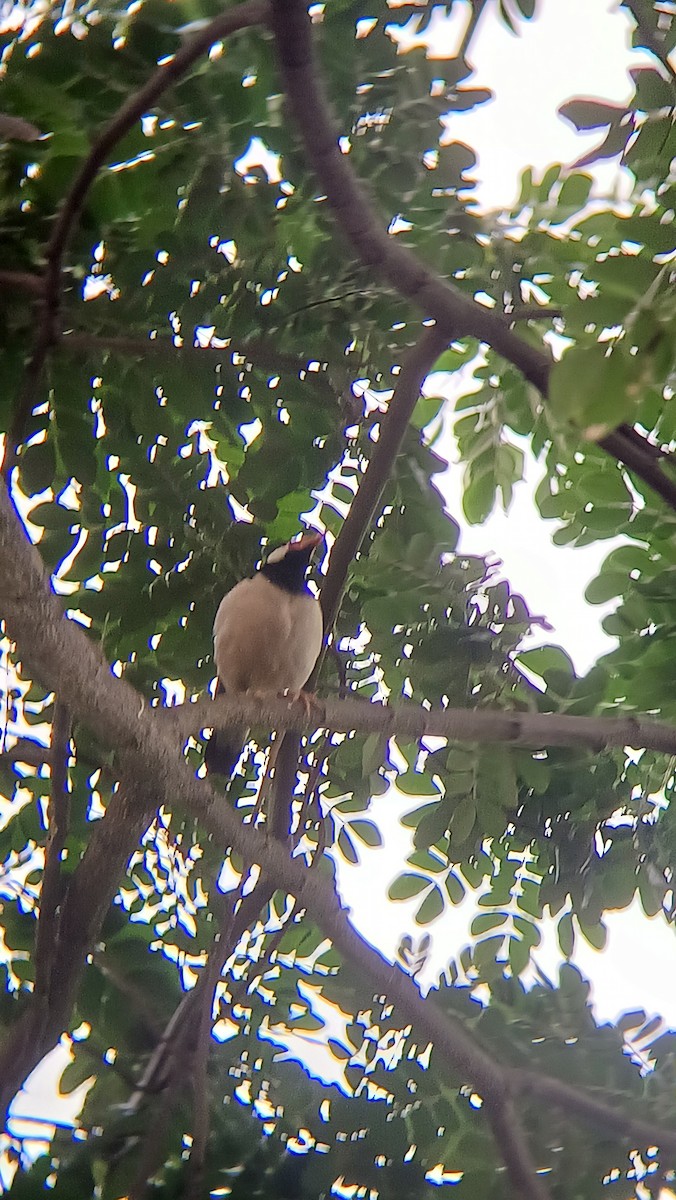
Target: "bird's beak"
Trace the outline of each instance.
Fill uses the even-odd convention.
[[[323,540],[323,534],[316,531],[312,531],[301,536],[298,541],[294,541],[292,545],[294,549],[315,549]]]

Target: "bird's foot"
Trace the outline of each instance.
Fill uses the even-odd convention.
[[[305,715],[308,720],[314,716],[321,718],[324,716],[324,706],[314,693],[307,692],[302,689],[293,691],[289,689],[282,693],[289,703],[289,707],[296,703],[300,703],[304,710]]]

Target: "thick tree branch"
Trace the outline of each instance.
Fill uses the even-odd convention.
[[[318,701],[314,712],[309,715],[302,703],[288,701],[272,694],[268,697],[224,696],[158,711],[159,720],[175,727],[185,737],[205,727],[228,729],[244,721],[250,726],[294,730],[300,733],[313,732],[320,726],[339,732],[379,733],[414,741],[426,736],[444,737],[454,742],[504,743],[541,749],[550,746],[588,747],[596,751],[611,747],[655,750],[671,755],[676,754],[676,727],[663,722],[631,716],[615,718],[571,716],[565,714],[511,711],[503,709],[444,709],[429,711],[411,702],[402,701],[395,705],[381,705],[357,698]]]
[[[28,542],[4,487],[0,486],[0,604],[10,636],[18,642],[25,659],[42,683],[54,689],[75,716],[88,725],[104,745],[116,747],[123,776],[134,778],[135,794],[129,798],[130,812],[108,811],[95,832],[106,826],[106,840],[115,858],[119,875],[146,822],[148,809],[164,804],[174,809],[179,800],[222,844],[234,846],[247,861],[258,862],[269,883],[290,893],[377,992],[385,993],[435,1046],[435,1061],[471,1083],[490,1105],[501,1105],[508,1094],[513,1071],[500,1066],[478,1045],[457,1018],[442,1011],[430,998],[423,998],[413,980],[386,961],[355,932],[331,887],[318,872],[309,872],[280,845],[245,826],[207,782],[196,779],[180,752],[180,743],[130,685],[112,675],[100,651],[77,624],[64,618],[60,600],[53,594],[37,549]],[[12,1054],[20,1029],[15,1028],[0,1057],[0,1076],[5,1103],[16,1091],[28,1061],[25,1051],[18,1069]],[[592,1101],[596,1119],[643,1144],[645,1124],[617,1114],[614,1108]],[[100,880],[82,873],[76,911],[82,912],[81,938],[88,905],[100,905]],[[570,1093],[576,1093],[577,1114],[583,1110],[583,1093],[550,1079],[547,1083],[549,1102],[571,1111]],[[53,1002],[59,1011],[49,1020],[54,1042],[67,1022],[73,994],[72,984],[65,999],[54,991]],[[676,1152],[676,1132],[651,1126],[650,1142]],[[65,959],[71,950],[61,921],[62,954]],[[525,1086],[531,1075],[523,1071],[519,1077]],[[521,1180],[514,1178],[515,1189],[520,1190]]]
[[[130,856],[148,824],[154,810],[146,808],[143,797],[137,790],[127,794],[117,791],[109,804],[105,819],[96,823],[83,857],[71,878],[61,906],[57,943],[51,956],[51,969],[47,987],[33,993],[21,1017],[5,1036],[0,1047],[0,1112],[4,1112],[26,1078],[56,1042],[66,1027],[72,1010],[87,952],[92,948]],[[0,608],[4,609],[4,597],[0,585]],[[4,562],[0,574],[6,570]]]
[[[167,89],[179,81],[198,59],[216,42],[242,29],[265,22],[268,10],[266,0],[245,0],[240,6],[227,8],[190,40],[170,59],[162,63],[140,89],[125,101],[101,132],[83,163],[62,205],[45,250],[45,268],[39,317],[33,350],[16,403],[2,470],[6,478],[15,464],[18,447],[23,438],[37,395],[47,357],[59,336],[58,322],[63,258],[73,230],[78,220],[90,188],[102,166],[116,145],[153,106]]]
[[[365,265],[383,275],[399,294],[407,297],[428,317],[434,317],[448,337],[473,336],[493,346],[495,350],[517,366],[540,391],[546,392],[550,365],[549,355],[523,341],[508,328],[500,317],[443,280],[420,262],[412,251],[387,234],[374,212],[366,191],[357,179],[347,158],[341,151],[312,44],[311,23],[304,0],[272,0],[271,11],[281,73],[292,111],[304,141],[306,151],[343,233]]]
[[[450,337],[473,336],[486,343],[516,367],[546,397],[552,363],[550,356],[516,336],[500,312],[483,306],[440,277],[418,260],[414,252],[386,233],[374,210],[367,192],[354,173],[348,157],[342,154],[313,46],[311,23],[304,0],[272,0],[271,9],[281,75],[309,160],[316,173],[341,230],[363,263],[381,274],[399,294],[406,297],[428,317],[433,316]],[[676,510],[676,483],[643,457],[619,429],[598,442],[605,451],[626,466]]]

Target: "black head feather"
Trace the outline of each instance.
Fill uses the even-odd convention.
[[[309,593],[305,579],[313,552],[322,539],[321,534],[313,532],[302,536],[298,541],[292,541],[274,551],[260,569],[260,573],[283,590],[297,594]]]

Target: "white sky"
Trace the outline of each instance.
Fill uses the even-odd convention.
[[[477,70],[469,82],[494,89],[495,100],[470,113],[456,115],[450,124],[451,138],[467,142],[479,151],[479,197],[486,208],[509,206],[515,197],[520,170],[527,164],[543,170],[552,162],[572,162],[594,143],[596,133],[582,138],[557,116],[556,109],[568,97],[586,95],[619,102],[631,95],[628,68],[648,60],[629,49],[630,19],[608,0],[539,0],[537,20],[520,24],[520,37],[514,37],[491,16],[492,5],[488,5],[469,54]],[[505,577],[524,595],[531,611],[547,616],[556,629],[546,640],[563,643],[581,672],[609,646],[599,627],[599,611],[584,604],[583,591],[610,547],[606,542],[582,551],[551,547],[550,537],[556,525],[539,520],[532,505],[532,480],[518,487],[509,515],[496,514],[480,528],[464,529],[462,547],[468,552],[492,552],[504,562]],[[583,972],[592,978],[597,1015],[608,1020],[626,1009],[645,1008],[649,1015],[659,1011],[676,1027],[676,992],[663,965],[673,954],[673,934],[660,917],[648,922],[640,913],[612,914],[608,917],[609,943],[602,957],[583,946],[575,956]],[[408,931],[415,941],[421,933],[413,923],[414,904],[389,905],[385,897],[386,886],[410,850],[410,834],[393,817],[416,803],[389,795],[375,802],[371,815],[389,829],[386,849],[363,854],[370,885],[366,904],[361,870],[340,870],[345,902],[353,907],[354,919],[363,934],[392,956],[402,934]],[[451,912],[432,929],[435,951],[442,960],[455,956],[466,942],[470,912],[463,908]],[[53,1111],[54,1068],[45,1067],[27,1095],[18,1098],[15,1112]],[[441,483],[451,513],[461,517],[459,473],[451,469]],[[544,972],[555,976],[557,954],[549,943],[536,957]],[[456,0],[453,22],[457,39],[464,3]],[[604,190],[608,190],[614,167],[600,171]],[[537,482],[537,467],[528,472]]]

